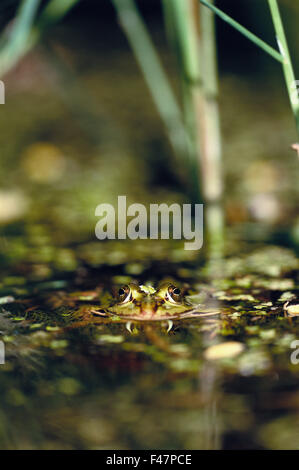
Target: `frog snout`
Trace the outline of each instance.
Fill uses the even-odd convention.
[[[153,297],[152,299],[148,299],[144,300],[141,304],[141,313],[144,315],[148,315],[152,314],[156,312],[158,308],[158,303]]]

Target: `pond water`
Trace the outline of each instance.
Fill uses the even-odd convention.
[[[1,367],[1,448],[124,449],[184,449],[297,448],[299,392],[298,387],[299,366],[296,362],[296,348],[292,343],[299,338],[299,325],[296,316],[291,316],[282,307],[290,299],[299,297],[298,259],[292,250],[274,245],[251,246],[229,256],[224,260],[198,264],[191,260],[174,261],[187,253],[169,243],[161,246],[159,260],[153,260],[152,248],[145,243],[135,246],[135,256],[127,243],[109,242],[104,245],[105,265],[94,267],[87,255],[93,253],[95,264],[102,252],[95,250],[94,243],[85,243],[68,249],[65,264],[71,253],[81,253],[76,269],[70,271],[54,268],[50,276],[41,254],[32,244],[28,252],[30,256],[11,271],[8,266],[1,285],[1,319],[0,328],[6,351],[6,362]],[[134,322],[129,332],[125,321],[119,317],[81,317],[87,307],[99,308],[103,288],[133,281],[156,283],[170,274],[177,282],[185,284],[193,295],[204,292],[208,294],[217,313],[212,316],[175,320],[169,333],[164,322]],[[52,258],[63,260],[63,254],[57,252]],[[295,363],[290,360],[293,352]]]

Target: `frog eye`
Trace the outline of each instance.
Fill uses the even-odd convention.
[[[132,298],[132,295],[131,290],[129,286],[122,286],[118,291],[118,296],[119,300],[123,303],[129,302]]]
[[[168,288],[166,296],[167,300],[168,300],[175,303],[180,301],[181,297],[181,290],[177,287],[172,285],[168,287]]]

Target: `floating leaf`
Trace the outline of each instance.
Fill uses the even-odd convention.
[[[230,358],[234,357],[238,355],[243,351],[245,347],[243,343],[234,341],[228,341],[230,342],[226,342],[214,345],[209,347],[204,353],[205,358],[209,360],[216,360],[226,358]]]

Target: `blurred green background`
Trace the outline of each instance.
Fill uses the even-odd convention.
[[[51,223],[58,227],[72,231],[72,236],[92,236],[95,221],[94,209],[100,202],[115,202],[117,194],[125,194],[133,201],[186,201],[185,191],[161,122],[136,61],[118,24],[110,1],[86,1],[79,2],[61,21],[46,30],[37,46],[16,65],[3,79],[6,86],[6,104],[1,109],[1,166],[0,219],[1,223],[30,218]],[[298,162],[289,147],[296,139],[294,121],[289,109],[287,95],[280,66],[226,24],[217,19],[217,38],[219,65],[220,110],[224,152],[225,212],[228,223],[233,224],[255,221],[276,226],[280,224],[293,226],[298,204]],[[218,1],[218,6],[275,47],[274,32],[266,3],[255,0],[239,4],[230,0]],[[137,2],[171,81],[179,95],[178,76],[175,59],[166,39],[160,1],[151,0]],[[298,7],[295,2],[285,0],[280,2],[291,53],[297,71],[299,66],[296,48],[298,41],[298,30],[296,26]],[[18,2],[4,0],[1,5],[1,20],[4,33],[9,31]]]

